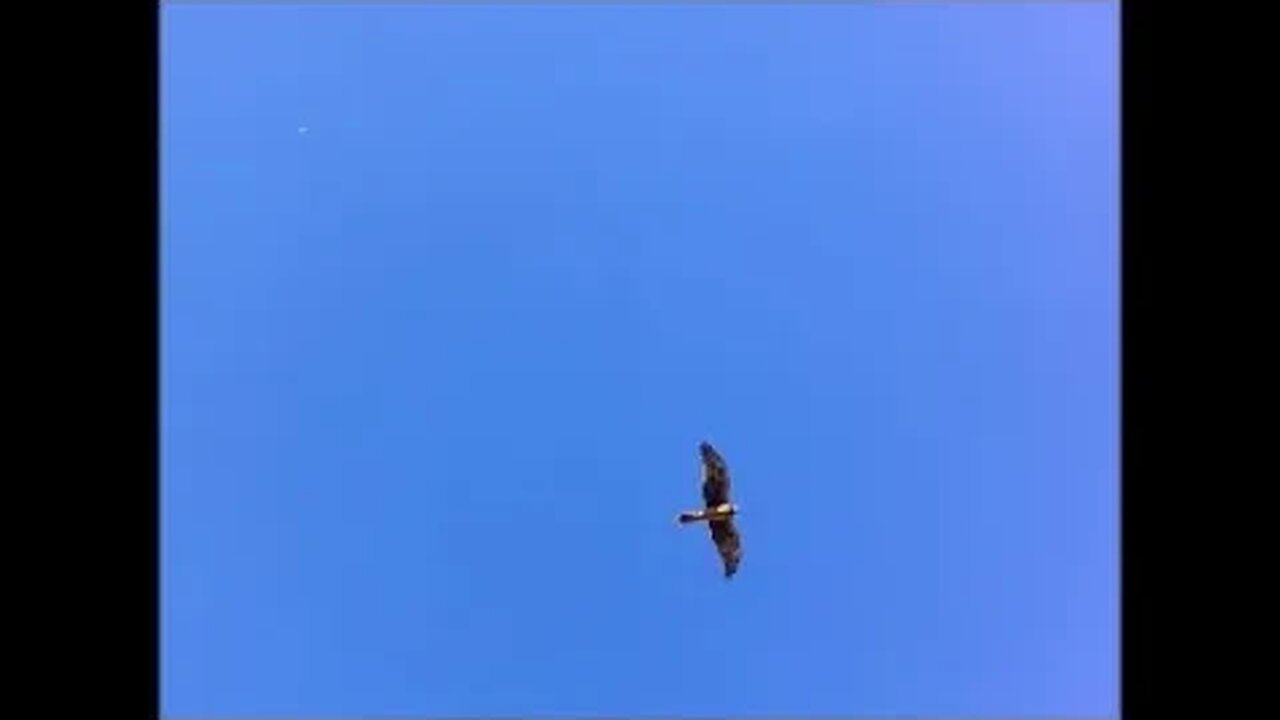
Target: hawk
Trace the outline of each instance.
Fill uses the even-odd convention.
[[[716,450],[707,442],[701,442],[699,448],[702,465],[702,492],[705,508],[701,510],[681,512],[676,521],[681,525],[704,521],[708,523],[712,540],[722,560],[725,579],[731,578],[737,571],[742,555],[741,540],[733,521],[738,512],[738,507],[730,501],[730,478],[726,463]]]

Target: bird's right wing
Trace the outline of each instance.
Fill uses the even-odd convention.
[[[700,447],[703,471],[702,493],[704,501],[707,507],[713,507],[729,502],[731,484],[727,465],[717,451],[709,444],[704,442]]]

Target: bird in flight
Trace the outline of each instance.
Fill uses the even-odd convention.
[[[681,512],[676,519],[679,525],[706,521],[709,525],[712,540],[722,560],[725,579],[731,578],[736,572],[742,557],[741,540],[734,523],[739,508],[730,500],[730,478],[726,463],[716,450],[707,442],[701,442],[699,448],[702,465],[702,494],[705,508],[701,510]]]

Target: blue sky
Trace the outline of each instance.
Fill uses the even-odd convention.
[[[165,7],[162,22],[162,710],[171,715],[582,714],[1108,714],[1118,703],[1118,36],[1114,3],[1041,4],[520,6],[210,4]],[[733,471],[745,552],[740,574],[726,583],[704,528],[676,528],[674,514],[699,503],[697,442],[718,446]]]

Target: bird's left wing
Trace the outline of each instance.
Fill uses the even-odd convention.
[[[712,539],[722,560],[724,568],[724,574],[727,579],[736,573],[743,554],[741,543],[741,538],[732,519],[713,520],[709,523]]]

